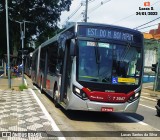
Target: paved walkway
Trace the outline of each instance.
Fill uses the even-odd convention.
[[[11,81],[11,89],[20,89],[18,88],[22,83],[22,77],[17,77],[19,78],[12,78]],[[9,83],[7,78],[5,77],[1,77],[0,80],[0,89],[3,89],[4,90],[9,88],[8,84],[9,86],[8,82]]]
[[[24,140],[28,139],[37,140],[42,140],[53,139],[55,140],[59,138],[57,138],[50,135],[48,134],[54,131],[50,121],[44,113],[31,91],[31,89],[28,89],[21,91],[18,90],[18,86],[21,85],[21,78],[16,78],[12,80],[12,88],[8,89],[7,85],[8,79],[5,79],[1,78],[0,81],[0,135],[0,139],[4,139],[6,140],[10,139],[19,140]],[[5,135],[12,136],[14,137],[5,137]],[[16,87],[16,90],[12,90],[15,89]]]

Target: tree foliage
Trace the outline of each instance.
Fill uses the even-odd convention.
[[[40,44],[41,43],[47,39],[49,37],[53,36],[55,32],[58,28],[57,24],[60,19],[61,12],[68,9],[66,9],[71,5],[71,0],[8,0],[8,4],[9,28],[10,32],[12,35],[12,42],[13,46],[18,45],[20,48],[20,24],[16,22],[30,21],[30,23],[26,22],[25,23],[25,45],[31,38],[31,36],[35,35],[37,40]],[[4,21],[5,17],[5,0],[1,0],[0,3],[0,21]],[[0,23],[1,27],[3,27],[3,31],[1,33],[0,38],[0,45],[3,43],[2,39],[5,35],[6,36],[5,28],[5,24]]]

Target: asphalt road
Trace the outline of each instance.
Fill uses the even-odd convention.
[[[160,130],[160,119],[156,114],[155,106],[156,102],[147,100],[145,99],[141,99],[140,102],[137,112],[138,113],[107,113],[95,112],[75,111],[67,111],[60,107],[61,108],[55,108],[55,107],[51,99],[44,94],[42,94],[35,90],[38,97],[46,108],[49,113],[61,131],[152,131],[154,132]],[[143,139],[145,138],[139,137],[131,137],[128,139]],[[118,137],[115,139],[125,139],[124,137],[118,138]],[[155,137],[151,139],[158,139],[160,138]],[[94,139],[90,137],[86,139]],[[66,138],[69,139],[74,139],[73,137],[71,138]],[[108,139],[104,137],[103,137],[103,139]]]
[[[5,71],[0,69],[0,76],[4,73],[4,72]]]
[[[143,123],[144,122],[154,127],[154,128],[158,128],[156,129],[160,130],[160,117],[158,117],[156,111],[155,107],[156,103],[155,101],[145,100],[146,99],[141,99],[137,112],[137,113],[143,115],[141,116],[145,116],[144,117]]]

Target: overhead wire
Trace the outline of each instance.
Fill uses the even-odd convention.
[[[68,17],[64,22],[65,23],[75,15],[80,9],[83,4],[81,4],[83,3],[79,4],[75,11],[69,16]]]
[[[99,4],[92,8],[88,10],[88,14],[92,13],[92,12],[98,8],[106,3],[110,2],[112,0],[103,0],[105,1],[101,1],[100,4]]]
[[[159,19],[160,19],[160,17],[156,18],[148,22],[138,26],[134,28],[132,28],[138,30],[138,28],[148,24],[153,22]]]
[[[120,19],[112,23],[113,24],[119,23],[119,22],[124,20],[130,17],[135,15],[135,13],[132,14],[126,17]],[[150,6],[152,6],[158,3],[159,1],[160,3],[160,0],[157,1]]]
[[[88,10],[88,14],[92,13],[92,12],[98,8],[106,3],[107,3],[112,0],[103,0],[105,1],[101,1],[100,4],[99,4],[92,8]],[[76,19],[81,18],[79,17],[83,16],[83,12],[79,15],[78,15]],[[96,1],[94,0],[90,0],[89,3]]]
[[[90,3],[96,1],[94,0],[89,0],[88,2]]]
[[[158,25],[159,24],[155,24],[148,26],[140,28],[141,29],[137,29],[140,30],[145,29],[151,27]]]
[[[80,14],[75,18],[74,19],[76,22],[77,20],[78,19],[82,16],[84,16],[84,12],[80,12],[82,13]],[[88,3],[91,3],[95,1],[96,0],[89,0]]]

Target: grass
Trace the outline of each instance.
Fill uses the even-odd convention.
[[[24,84],[23,84],[19,86],[19,90],[22,91],[24,90],[22,89],[28,89],[28,87]]]

